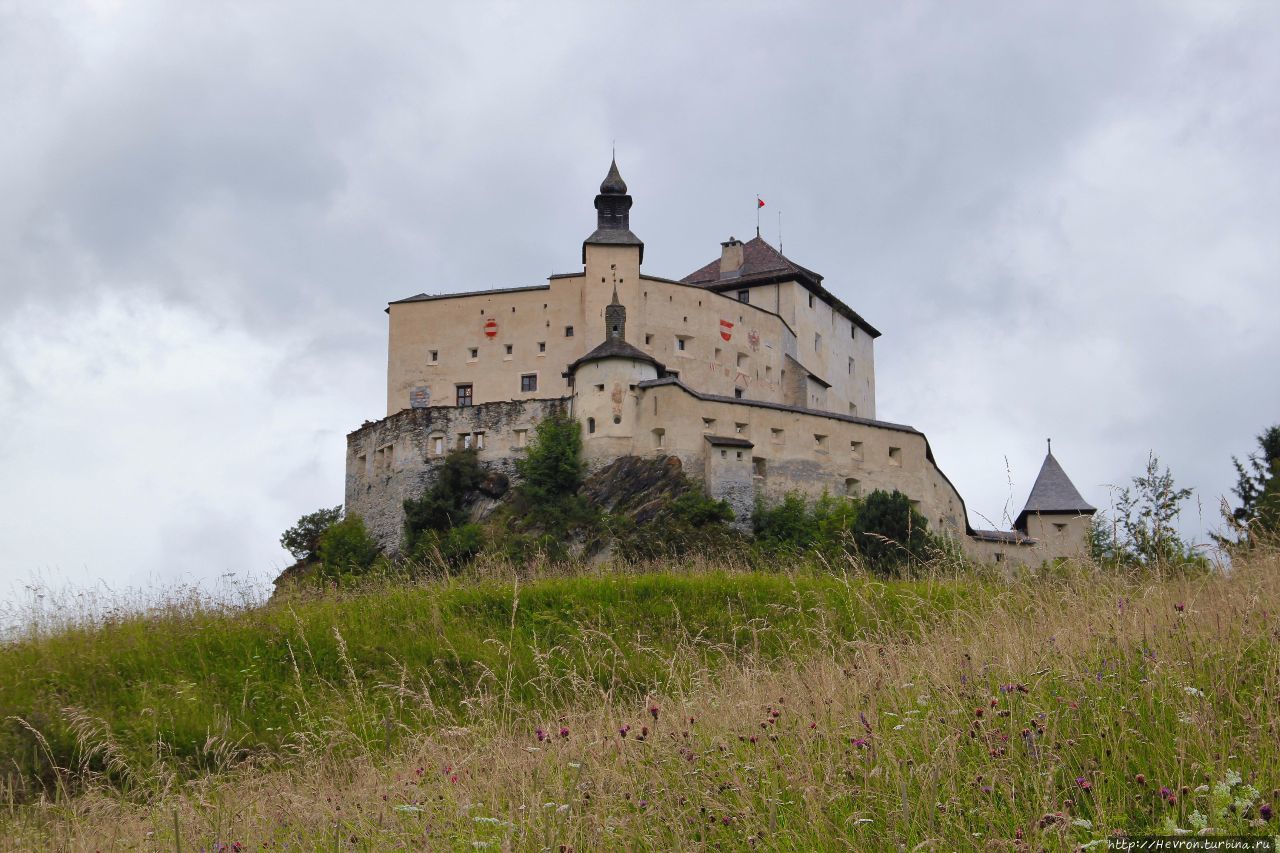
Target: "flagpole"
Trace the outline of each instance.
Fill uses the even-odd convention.
[[[780,209],[778,212],[778,250],[781,255],[782,252],[783,245],[782,236],[782,213]]]
[[[759,194],[757,195],[757,204],[756,208],[757,216],[757,238],[761,237],[760,220],[760,211],[761,207]]]

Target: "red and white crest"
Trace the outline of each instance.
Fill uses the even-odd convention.
[[[484,333],[488,338],[494,338],[498,333],[498,324],[495,318],[491,318],[486,320],[483,327]]]
[[[760,336],[758,331],[752,328],[748,333],[748,340],[749,344],[753,350],[758,350],[760,343]]]
[[[720,326],[720,335],[725,342],[729,341],[732,336],[733,323],[724,319],[719,320]]]

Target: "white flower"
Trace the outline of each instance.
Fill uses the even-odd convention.
[[[1206,695],[1201,690],[1195,687],[1190,686],[1186,686],[1182,689],[1189,695],[1200,697],[1204,697]]]

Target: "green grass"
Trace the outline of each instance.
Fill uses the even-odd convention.
[[[1224,577],[1117,577],[1087,566],[1002,580],[968,574],[909,583],[817,573],[687,571],[549,578],[529,583],[457,580],[326,597],[236,612],[189,608],[36,638],[9,647],[0,659],[0,701],[49,739],[47,753],[34,733],[12,719],[4,737],[43,774],[10,777],[7,808],[0,808],[0,847],[68,849],[214,849],[237,840],[250,849],[710,849],[1100,850],[1113,832],[1274,834],[1280,789],[1280,556],[1260,553]]]
[[[291,754],[316,739],[389,749],[406,734],[463,719],[474,704],[499,695],[510,706],[550,705],[586,693],[669,691],[727,659],[801,654],[821,638],[819,627],[847,640],[883,624],[918,633],[936,615],[962,606],[976,586],[898,582],[888,586],[819,574],[710,573],[702,574],[626,574],[553,578],[525,584],[445,581],[407,588],[386,587],[235,612],[181,608],[74,629],[0,648],[0,753],[15,757],[8,770],[21,798],[58,785],[57,767],[107,771],[110,751],[118,780],[164,777],[182,779],[244,760]],[[87,761],[75,721],[92,726],[95,743],[111,743]]]

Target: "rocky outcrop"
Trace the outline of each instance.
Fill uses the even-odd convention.
[[[652,520],[676,498],[695,488],[685,474],[681,461],[675,456],[655,457],[622,456],[590,474],[580,491],[593,506],[606,513],[628,517],[637,524],[644,524]]]

